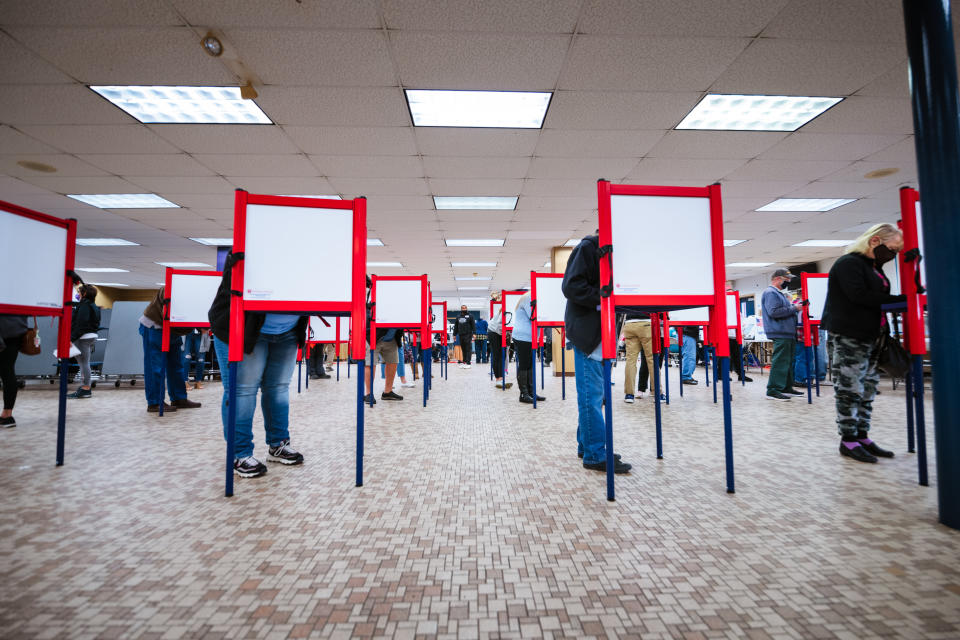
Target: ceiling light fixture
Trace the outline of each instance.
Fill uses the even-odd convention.
[[[176,268],[188,268],[211,267],[211,265],[205,263],[195,262],[156,262],[154,263],[165,267]]]
[[[139,246],[138,243],[133,242],[118,238],[77,238],[76,243],[79,246],[94,246],[98,247],[113,246]]]
[[[233,242],[233,238],[197,238],[191,237],[190,240],[208,246],[232,246]]]
[[[122,283],[100,282],[90,282],[89,284],[98,286],[119,287],[129,287],[129,285]]]
[[[451,266],[455,268],[462,267],[496,267],[498,262],[451,262]]]
[[[133,193],[131,194],[67,194],[70,198],[101,209],[143,209],[166,208],[180,208],[178,205],[152,193]]]
[[[403,268],[403,264],[399,262],[366,262],[367,267],[376,267]]]
[[[727,263],[726,267],[756,268],[770,266],[774,264],[769,262],[737,262],[733,263]]]
[[[223,52],[223,46],[220,40],[211,33],[208,32],[201,41],[201,45],[204,51],[209,55],[213,57],[219,57]]]
[[[515,210],[518,200],[518,196],[433,196],[435,207],[438,210]]]
[[[416,90],[406,89],[405,93],[414,126],[435,127],[525,128],[541,128],[552,96],[551,92]]]
[[[142,123],[148,124],[167,123],[194,124],[273,124],[269,117],[250,99],[244,97],[243,92],[253,88],[248,85],[249,89],[238,87],[149,86],[90,86],[91,89]]]
[[[371,246],[384,246],[383,242],[378,238],[367,238],[366,244],[368,247]]]
[[[713,130],[769,131],[795,131],[842,100],[843,98],[823,97],[709,94],[702,99],[676,127],[676,129]]]
[[[78,271],[94,273],[125,273],[129,272],[129,270],[118,268],[108,268],[88,267],[84,268],[80,267],[75,267],[75,270]]]
[[[582,240],[576,239],[570,239],[562,246],[567,247],[574,247],[578,246],[581,241]]]
[[[790,245],[796,247],[841,247],[849,245],[854,240],[809,240]]]
[[[738,245],[747,242],[747,240],[735,240],[732,239],[728,240],[724,240],[724,247],[730,247]]]
[[[826,212],[855,201],[855,199],[832,198],[781,198],[755,210],[759,212]]]
[[[465,277],[454,277],[455,281],[488,281],[492,280],[492,276],[469,276]]]
[[[501,239],[445,239],[446,246],[451,247],[499,247],[504,245],[505,240]]]

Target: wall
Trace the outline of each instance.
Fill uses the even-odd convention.
[[[564,273],[570,256],[572,253],[572,248],[564,247],[554,247],[551,251],[551,273]],[[563,349],[561,342],[561,331],[558,329],[554,329],[552,339],[552,367],[554,376],[561,376],[561,353]],[[565,365],[564,370],[567,376],[574,376],[574,358],[572,349],[567,349],[565,357]]]
[[[157,289],[129,289],[113,287],[105,287],[97,286],[98,292],[95,302],[101,309],[112,309],[114,302],[125,301],[143,301],[146,303],[152,301],[156,295]]]

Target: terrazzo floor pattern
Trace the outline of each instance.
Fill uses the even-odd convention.
[[[931,487],[917,486],[915,455],[905,453],[904,396],[886,381],[875,405],[874,439],[897,451],[897,458],[869,466],[839,458],[830,387],[810,406],[804,401],[766,402],[763,379],[732,387],[737,494],[725,494],[721,410],[702,383],[679,398],[674,368],[671,404],[664,407],[665,459],[655,460],[652,399],[623,404],[622,366],[614,371],[615,443],[634,473],[617,477],[617,502],[606,502],[603,474],[584,470],[575,455],[576,395],[572,377],[563,402],[558,378],[547,378],[544,402],[535,410],[517,402],[517,390],[493,390],[484,366],[463,370],[452,365],[447,380],[436,379],[428,408],[422,408],[420,383],[399,403],[380,402],[366,414],[365,486],[354,487],[356,378],[314,381],[300,395],[292,385],[291,419],[293,443],[307,458],[301,467],[273,465],[265,478],[236,481],[236,496],[224,499],[218,382],[190,395],[204,406],[159,417],[146,414],[142,388],[97,388],[90,400],[70,400],[65,467],[55,468],[56,391],[46,383],[27,386],[16,403],[17,428],[0,431],[0,638],[608,637],[677,638],[960,638],[960,533],[937,524],[934,454],[930,435]],[[259,409],[254,428],[258,454],[265,455]]]

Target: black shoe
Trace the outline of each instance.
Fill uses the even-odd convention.
[[[16,422],[13,416],[8,417],[0,418],[0,427],[7,428],[12,428],[16,426]]]
[[[88,398],[92,397],[92,390],[88,389],[78,388],[74,393],[68,394],[68,398],[76,399],[81,398]]]
[[[262,476],[267,473],[267,467],[251,455],[245,458],[235,460],[234,467],[235,473],[241,477],[250,478]]]
[[[617,459],[615,454],[614,467],[614,474],[623,474],[628,473],[632,469],[632,465]],[[585,469],[606,472],[606,459],[600,462],[594,463],[583,462],[583,466]]]
[[[542,396],[538,395],[536,395],[536,398],[538,402],[542,402],[546,400],[546,398]]]
[[[619,461],[621,458],[621,454],[614,454],[615,461]],[[584,456],[583,452],[578,452],[577,456],[582,459]]]
[[[202,406],[200,402],[191,401],[186,398],[182,399],[178,399],[173,401],[171,405],[178,408],[198,408]],[[166,411],[166,407],[164,410]]]
[[[275,447],[269,447],[267,461],[273,461],[288,465],[294,465],[303,463],[303,456],[289,445],[289,440],[285,440],[279,445]]]
[[[849,457],[861,462],[870,463],[876,463],[879,459],[870,453],[862,446],[858,444],[856,447],[852,448],[847,447],[844,442],[841,442],[839,446],[839,451],[842,456]]]
[[[164,403],[163,407],[164,413],[170,412],[174,412],[178,409],[176,406]],[[159,405],[148,405],[147,411],[153,413],[158,413],[159,409]]]
[[[865,442],[861,439],[859,440],[861,447],[874,456],[878,457],[891,458],[895,457],[894,452],[883,449],[874,442],[872,441]]]
[[[751,382],[754,380],[748,376],[743,376],[738,378],[738,381],[747,382]]]
[[[769,400],[775,400],[782,401],[789,400],[792,398],[789,396],[776,391],[768,391],[765,397]]]
[[[529,395],[525,394],[521,394],[519,398],[519,402],[521,403],[528,404],[533,404],[533,398]]]
[[[364,396],[364,403],[371,405],[375,405],[376,404],[376,400],[372,394],[372,393]]]
[[[802,391],[795,388],[788,388],[783,391],[783,394],[790,396],[803,396],[807,394],[805,390]]]
[[[682,384],[689,385],[697,385],[698,381],[692,378],[682,379]]]
[[[314,380],[319,379],[322,377],[318,374],[312,373],[314,374],[310,374],[309,379]]]
[[[325,372],[323,373],[318,375],[317,378],[322,379],[330,379],[331,377],[330,375]]]
[[[388,393],[387,392],[381,393],[381,400],[390,401],[399,401],[403,400],[403,397],[399,395],[392,391]]]

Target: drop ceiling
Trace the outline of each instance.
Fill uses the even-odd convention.
[[[437,2],[425,0],[84,0],[54,0],[42,3],[4,3],[0,27],[0,199],[78,221],[80,237],[119,237],[139,243],[136,247],[78,247],[77,265],[130,269],[112,280],[149,288],[161,280],[160,260],[214,262],[215,250],[188,239],[232,235],[232,192],[237,187],[260,193],[368,196],[369,234],[385,244],[368,249],[370,261],[400,261],[405,269],[382,269],[383,273],[429,274],[437,297],[458,298],[455,276],[491,275],[490,288],[516,288],[550,258],[550,249],[596,228],[595,181],[602,177],[616,182],[700,186],[718,181],[723,185],[725,235],[748,241],[727,249],[727,262],[799,263],[835,256],[841,249],[790,247],[803,240],[853,238],[866,223],[897,219],[899,186],[917,184],[901,5],[898,0],[669,0],[502,0]],[[260,95],[256,101],[276,125],[142,125],[89,90],[89,84],[239,85],[251,80]],[[542,130],[413,128],[404,98],[404,88],[551,91],[553,96]],[[845,97],[841,103],[794,133],[678,131],[674,128],[707,92]],[[64,194],[153,192],[180,205],[180,209],[100,210],[72,200]],[[435,211],[432,196],[520,196],[516,211]],[[760,213],[753,210],[779,197],[858,198],[851,204],[823,213]],[[447,248],[445,238],[506,238],[503,248]],[[634,240],[641,251],[644,243],[673,239],[682,260],[683,241],[664,226]],[[224,58],[211,58],[198,41],[210,29],[223,36]],[[454,261],[497,262],[496,268],[452,268]],[[19,161],[49,163],[56,173],[25,170]],[[883,179],[864,178],[872,170],[893,167],[899,171]],[[731,280],[757,271],[729,270]]]

